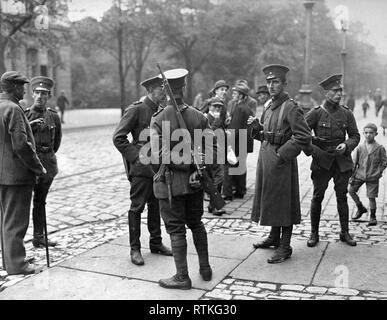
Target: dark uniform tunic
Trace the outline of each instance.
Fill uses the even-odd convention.
[[[60,146],[62,137],[61,122],[59,117],[56,111],[50,108],[44,110],[34,106],[25,110],[25,114],[30,122],[43,117],[43,122],[41,125],[37,124],[32,125],[32,131],[34,136],[36,147],[36,151],[40,160],[47,171],[47,174],[40,178],[34,186],[33,209],[33,215],[34,235],[39,236],[43,235],[46,200],[49,190],[54,178],[58,172],[57,159],[55,154],[58,150]]]
[[[159,108],[148,96],[142,102],[138,101],[134,103],[127,108],[116,129],[113,135],[113,143],[123,156],[127,175],[131,185],[130,193],[131,205],[128,213],[130,233],[130,244],[132,249],[139,250],[141,246],[140,240],[141,224],[141,215],[147,203],[148,209],[148,222],[147,224],[150,235],[150,246],[158,246],[162,243],[160,224],[160,217],[158,200],[154,197],[153,188],[153,177],[154,173],[150,164],[145,164],[140,159],[140,149],[147,145],[150,147],[148,143],[149,139],[149,127],[152,116]],[[132,135],[133,141],[129,143],[128,134]],[[150,157],[150,154],[143,154]]]
[[[253,130],[253,135],[255,139],[262,141],[259,156],[257,168],[255,193],[252,214],[252,221],[258,222],[262,225],[279,227],[280,226],[285,227],[300,223],[301,217],[299,194],[299,187],[297,157],[302,150],[306,150],[310,146],[311,136],[310,130],[304,119],[304,115],[302,109],[291,99],[287,93],[283,92],[277,98],[272,100],[263,113],[261,120],[262,126]],[[283,110],[282,118],[278,127],[278,118],[280,117],[281,105],[285,103]]]
[[[348,231],[348,214],[347,193],[348,181],[352,172],[353,165],[351,153],[358,144],[360,140],[360,136],[353,113],[346,107],[325,102],[322,106],[318,106],[311,110],[306,116],[306,120],[309,126],[314,132],[312,157],[313,159],[311,166],[314,189],[311,209],[312,229],[318,229],[319,220],[321,212],[321,204],[330,179],[333,178],[337,200],[337,206],[339,214],[342,231]],[[334,151],[340,143],[346,143],[346,149],[345,153],[341,155]]]
[[[165,223],[167,232],[172,235],[185,236],[186,232],[185,224],[193,231],[203,232],[204,226],[201,220],[203,212],[203,189],[193,189],[189,183],[189,176],[195,171],[195,167],[191,164],[175,164],[171,162],[169,166],[171,173],[172,197],[172,208],[170,207],[168,197],[168,188],[165,180],[155,181],[154,184],[155,195],[160,201],[160,209],[162,217]],[[169,105],[153,116],[151,124],[151,135],[152,155],[156,162],[160,158],[157,150],[161,150],[161,138],[168,139],[167,135],[173,133],[175,129],[180,128],[173,106]],[[194,129],[209,129],[204,133],[213,137],[213,131],[209,128],[208,120],[201,112],[192,107],[187,105],[180,99],[176,99],[193,142],[194,140]],[[214,138],[205,141],[214,141],[211,145],[206,144],[203,153],[208,154],[212,152],[216,155],[216,144]],[[171,141],[170,149],[165,152],[170,152],[172,160],[175,146],[180,142]],[[170,125],[170,133],[163,131],[162,121],[168,121]]]

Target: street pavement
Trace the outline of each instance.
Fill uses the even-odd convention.
[[[129,255],[128,230],[126,214],[130,204],[128,182],[125,175],[121,156],[112,144],[112,134],[120,116],[104,110],[81,111],[75,117],[77,124],[72,123],[69,111],[65,127],[62,146],[58,152],[59,173],[48,196],[47,211],[49,238],[59,243],[55,248],[50,249],[50,269],[45,266],[45,250],[33,248],[31,242],[31,224],[25,240],[28,255],[35,255],[35,265],[43,267],[43,272],[30,276],[7,276],[6,272],[0,269],[0,299],[70,299],[187,300],[320,300],[354,300],[387,299],[387,247],[385,203],[387,177],[383,177],[380,181],[377,216],[378,226],[367,227],[368,213],[358,222],[350,222],[350,232],[358,242],[358,246],[350,247],[338,241],[340,229],[333,186],[331,181],[323,203],[319,246],[310,249],[305,244],[310,234],[309,207],[313,192],[309,168],[311,159],[302,154],[298,157],[302,216],[302,223],[294,228],[292,241],[293,257],[282,264],[274,265],[267,264],[266,260],[272,254],[273,250],[255,250],[251,244],[268,235],[269,228],[250,221],[255,182],[255,175],[259,144],[255,144],[255,152],[248,157],[247,193],[245,197],[228,203],[226,207],[227,214],[220,217],[205,212],[203,220],[208,231],[210,260],[214,273],[213,280],[205,283],[198,274],[198,263],[190,231],[188,231],[188,263],[194,289],[186,291],[162,289],[157,283],[159,279],[169,277],[175,272],[173,258],[152,254],[149,250],[149,236],[146,226],[146,211],[143,215],[141,240],[145,265],[140,267],[131,264]],[[376,119],[372,106],[365,120],[362,115],[360,99],[356,105],[355,114],[360,132],[367,121],[380,125],[380,117]],[[376,140],[386,146],[387,140],[381,131]],[[357,211],[353,201],[349,199],[351,216]],[[163,238],[166,245],[171,244],[163,226]],[[366,206],[365,189],[361,188],[360,196]]]

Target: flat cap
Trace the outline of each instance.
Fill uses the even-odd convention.
[[[30,86],[32,91],[47,91],[47,92],[51,91],[52,87],[54,86],[54,82],[51,78],[43,76],[38,76],[31,79]]]
[[[185,69],[181,68],[176,68],[178,69],[173,69],[165,71],[164,74],[171,88],[180,88],[185,86],[185,79],[189,72]],[[162,75],[157,76],[161,79],[162,79]]]
[[[333,75],[332,75],[320,82],[319,85],[325,90],[329,90],[342,89],[343,87],[341,82],[342,78],[342,74],[335,74]]]
[[[155,86],[162,85],[162,79],[158,76],[154,76],[156,77],[152,77],[145,80],[140,83],[143,87],[148,88],[150,86]]]
[[[21,83],[19,84],[29,83],[29,81],[26,76],[22,75],[20,72],[16,71],[8,71],[3,74],[0,79],[1,83]]]
[[[263,93],[270,94],[267,88],[267,85],[262,85],[258,86],[258,90],[257,88],[256,94]]]
[[[287,73],[290,69],[286,66],[278,64],[272,64],[264,67],[262,70],[266,76],[266,80],[270,80],[275,78],[279,78],[284,80],[286,79],[286,75]]]
[[[214,84],[213,90],[212,88],[211,92],[214,93],[215,93],[215,92],[218,88],[225,87],[226,87],[228,90],[229,86],[226,82],[225,80],[220,80],[218,81]]]

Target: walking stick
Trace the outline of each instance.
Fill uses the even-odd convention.
[[[4,253],[3,235],[3,213],[4,215],[3,205],[0,199],[0,239],[1,245],[2,261],[2,265],[4,270],[6,270],[5,266]]]
[[[45,245],[46,253],[46,257],[47,265],[48,269],[50,266],[49,261],[49,257],[48,240],[47,228],[46,215],[46,211],[45,206],[43,211],[44,229]]]

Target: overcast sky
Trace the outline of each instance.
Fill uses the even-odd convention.
[[[362,22],[368,32],[369,30],[369,36],[367,40],[377,48],[377,51],[385,55],[387,61],[387,0],[325,0],[328,6],[331,10],[333,15],[335,6],[344,5],[348,7],[350,24],[353,21],[358,21]],[[97,18],[101,18],[104,12],[111,6],[112,0],[70,0],[69,6],[70,10],[69,15],[70,20],[75,21],[83,18],[87,16],[92,16]]]

